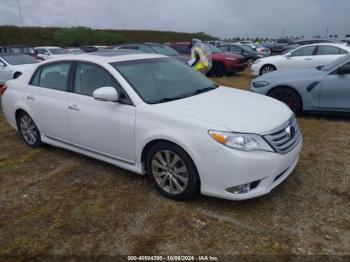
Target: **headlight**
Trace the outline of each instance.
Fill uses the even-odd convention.
[[[271,83],[264,81],[255,81],[254,83],[253,81],[253,86],[256,88],[261,88],[269,85]]]
[[[226,57],[225,59],[227,60],[236,61],[238,60],[236,58]]]
[[[216,131],[210,130],[209,135],[218,142],[228,147],[244,151],[255,151],[257,150],[262,151],[275,152],[274,151],[271,147],[261,136],[254,134],[248,134],[228,132]]]

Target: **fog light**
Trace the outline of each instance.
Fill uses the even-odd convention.
[[[248,184],[244,184],[236,186],[226,189],[226,191],[227,191],[234,194],[243,194],[248,193],[251,189],[251,183],[246,183]]]

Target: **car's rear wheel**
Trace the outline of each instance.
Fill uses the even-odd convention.
[[[263,75],[277,70],[278,69],[274,66],[269,64],[268,65],[264,65],[261,69],[260,71],[260,75]]]
[[[219,63],[213,63],[212,67],[208,74],[210,75],[208,76],[215,77],[223,77],[225,73],[225,69],[223,64]]]
[[[285,103],[295,114],[299,114],[302,110],[302,101],[299,94],[294,90],[292,88],[286,87],[278,87],[271,90],[268,94],[269,96],[274,98],[280,101]]]
[[[171,143],[165,142],[160,142],[153,146],[149,151],[147,155],[146,164],[147,173],[160,193],[169,198],[177,200],[187,200],[192,198],[199,192],[199,177],[195,166],[189,155],[181,148]]]
[[[20,112],[17,118],[18,129],[21,136],[23,140],[28,146],[35,147],[39,146],[41,143],[40,132],[32,118],[25,112],[23,111],[21,112]]]

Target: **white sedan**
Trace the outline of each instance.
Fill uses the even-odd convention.
[[[274,99],[252,93],[216,85],[208,79],[176,59],[154,54],[145,54],[104,52],[100,54],[86,54],[45,61],[15,80],[8,81],[2,100],[3,113],[12,127],[18,130],[24,142],[29,146],[35,147],[45,143],[71,150],[121,167],[139,174],[148,174],[158,190],[168,198],[185,200],[195,196],[199,191],[203,194],[233,200],[243,200],[267,194],[289,176],[297,164],[302,142],[301,134],[294,115],[286,105]]]
[[[59,58],[60,56],[69,54],[70,53],[66,50],[60,47],[52,46],[44,46],[40,47],[35,47],[34,49],[37,54],[37,56],[45,60],[48,59]]]
[[[310,45],[302,46],[286,53],[281,55],[272,56],[260,59],[255,61],[255,62],[251,67],[253,76],[257,76],[265,74],[274,71],[283,69],[300,68],[316,67],[325,65],[330,63],[336,60],[340,57],[350,53],[350,47],[344,44],[323,43],[319,43]]]
[[[29,55],[23,54],[1,53],[0,56],[0,85],[3,85],[8,80],[19,77],[24,71],[31,67],[35,64],[40,62],[39,60]]]

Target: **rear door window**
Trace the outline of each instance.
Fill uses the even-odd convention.
[[[340,48],[334,46],[321,45],[318,49],[318,55],[334,55],[345,54],[348,53],[344,50]]]
[[[68,81],[71,64],[70,62],[64,62],[60,63],[56,63],[43,66],[38,69],[32,79],[31,84],[37,86],[51,89],[63,91],[67,91],[68,89]]]

